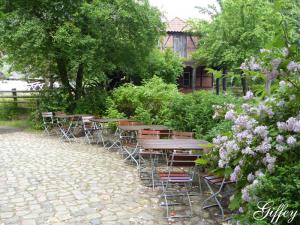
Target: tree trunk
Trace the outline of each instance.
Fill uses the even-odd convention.
[[[226,92],[227,88],[227,81],[226,74],[226,70],[225,70],[223,75],[222,78],[222,86],[223,92]]]
[[[74,90],[74,89],[70,84],[68,76],[68,74],[65,61],[64,59],[57,57],[56,60],[58,70],[58,74],[63,86],[66,88],[69,94],[69,99],[72,100],[73,100],[74,94],[73,96]]]
[[[245,77],[242,73],[241,77],[241,81],[243,90],[243,95],[245,96],[247,92],[247,82]]]
[[[219,95],[220,89],[220,78],[216,78],[216,94]]]
[[[75,100],[76,100],[80,99],[83,93],[83,75],[84,67],[82,63],[80,63],[78,69],[76,79],[75,96]]]

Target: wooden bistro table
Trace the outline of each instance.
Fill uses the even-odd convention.
[[[162,125],[136,125],[128,126],[124,126],[120,125],[122,126],[118,126],[119,129],[123,131],[134,132],[132,131],[147,130],[155,130],[164,131],[171,130],[167,127]]]
[[[138,132],[141,130],[155,130],[160,131],[162,135],[163,135],[167,134],[169,137],[170,131],[171,130],[167,127],[162,125],[134,125],[124,126],[120,125],[122,126],[118,126],[118,128],[120,132],[120,139],[119,143],[121,143],[121,148],[125,151],[128,156],[124,160],[130,159],[134,162],[136,163],[137,167],[139,167],[139,163],[136,159],[136,156],[138,156],[139,148],[139,144],[137,140]],[[128,148],[132,150],[127,150],[127,144],[130,143],[136,143],[133,148]]]
[[[142,139],[144,140],[139,140],[139,145],[142,149],[149,150],[162,150],[166,151],[181,150],[203,150],[203,146],[202,148],[201,145],[210,143],[208,142],[203,140],[193,139],[156,139],[158,140],[150,139]]]

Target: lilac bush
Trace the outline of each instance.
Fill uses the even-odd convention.
[[[232,199],[230,207],[233,209],[239,209],[244,212],[244,208],[240,208],[256,197],[251,195],[251,190],[255,189],[259,183],[262,176],[273,173],[277,164],[288,158],[290,154],[295,153],[299,147],[300,137],[300,83],[299,79],[300,65],[297,61],[289,61],[285,58],[289,53],[287,49],[281,49],[274,59],[269,59],[265,61],[253,58],[244,62],[240,68],[246,73],[257,76],[259,73],[265,79],[267,83],[271,81],[277,87],[272,94],[266,95],[263,98],[255,97],[254,92],[248,91],[244,97],[245,103],[238,107],[232,105],[214,106],[215,111],[214,118],[218,118],[222,117],[226,120],[231,121],[232,125],[231,130],[222,136],[220,135],[213,139],[213,148],[206,158],[215,171],[223,172],[226,177],[232,181],[237,182],[238,191]],[[261,50],[265,58],[267,54],[274,53],[270,50]]]

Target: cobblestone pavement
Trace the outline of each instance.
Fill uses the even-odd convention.
[[[63,144],[55,137],[46,137],[40,134],[24,132],[11,129],[0,128],[0,225],[12,224],[29,225],[60,225],[135,224],[170,224],[164,217],[164,209],[159,206],[158,193],[141,185],[135,167],[128,165],[122,161],[120,156],[114,152],[108,152],[98,146],[75,143]],[[201,211],[199,196],[193,198],[195,218],[176,221],[173,224],[218,224],[209,218],[211,216],[206,212]]]

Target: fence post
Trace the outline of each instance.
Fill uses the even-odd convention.
[[[12,95],[14,98],[13,97],[14,102],[14,106],[17,107],[17,93],[16,88],[13,88],[12,91]]]

